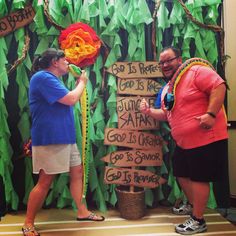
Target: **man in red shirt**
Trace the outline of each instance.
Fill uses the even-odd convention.
[[[223,107],[226,89],[225,81],[217,74],[212,66],[205,60],[198,58],[189,59],[183,64],[179,49],[168,47],[163,49],[160,55],[159,65],[165,78],[169,81],[163,89],[161,96],[161,109],[150,108],[146,100],[142,100],[140,107],[140,111],[153,117],[159,120],[168,121],[171,128],[171,134],[176,143],[176,147],[173,159],[173,172],[193,209],[191,217],[182,224],[176,225],[175,229],[177,233],[188,235],[206,231],[207,227],[203,216],[208,200],[210,189],[209,182],[220,180],[220,174],[222,159],[225,157],[224,152],[227,148],[227,125],[225,113]]]

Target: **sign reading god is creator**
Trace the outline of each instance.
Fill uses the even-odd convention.
[[[113,145],[127,147],[138,149],[142,149],[147,150],[152,149],[150,150],[157,149],[161,147],[162,147],[163,139],[159,136],[155,135],[145,132],[140,132],[131,130],[127,130],[114,128],[106,128],[105,131],[104,144],[109,145]]]

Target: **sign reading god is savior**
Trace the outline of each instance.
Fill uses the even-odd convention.
[[[110,163],[116,166],[127,167],[127,166],[131,167],[136,166],[161,166],[163,158],[162,153],[162,147],[158,147],[152,150],[147,150],[133,149],[129,150],[115,151],[110,153],[101,159],[104,161],[108,163]]]
[[[32,21],[35,15],[35,13],[31,5],[28,5],[23,9],[13,12],[5,17],[0,19],[0,37],[6,35],[11,32],[28,24]]]

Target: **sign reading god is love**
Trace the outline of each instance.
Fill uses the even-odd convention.
[[[0,37],[6,35],[11,32],[28,24],[32,21],[35,15],[35,13],[31,5],[29,5],[25,7],[26,8],[14,12],[9,15],[5,16],[5,17],[0,19]]]

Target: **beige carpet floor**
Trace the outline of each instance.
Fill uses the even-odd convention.
[[[166,207],[157,207],[159,208],[148,210],[146,211],[146,215],[142,219],[136,220],[126,220],[120,217],[120,212],[114,209],[107,211],[104,215],[107,219],[103,222],[91,222],[87,221],[83,222],[79,222],[75,220],[76,212],[70,209],[44,209],[39,212],[36,219],[36,226],[42,236],[122,236],[169,236],[180,235],[174,232],[174,224],[181,223],[188,217],[184,216],[177,216],[172,214],[170,208]],[[202,236],[209,235],[220,236],[236,236],[236,226],[232,224],[215,211],[213,210],[207,210],[204,216],[207,222],[208,231],[197,235]],[[0,226],[0,235],[8,236],[9,235],[13,236],[22,235],[21,230],[25,215],[25,212],[19,212],[16,214],[8,214],[1,219]]]

